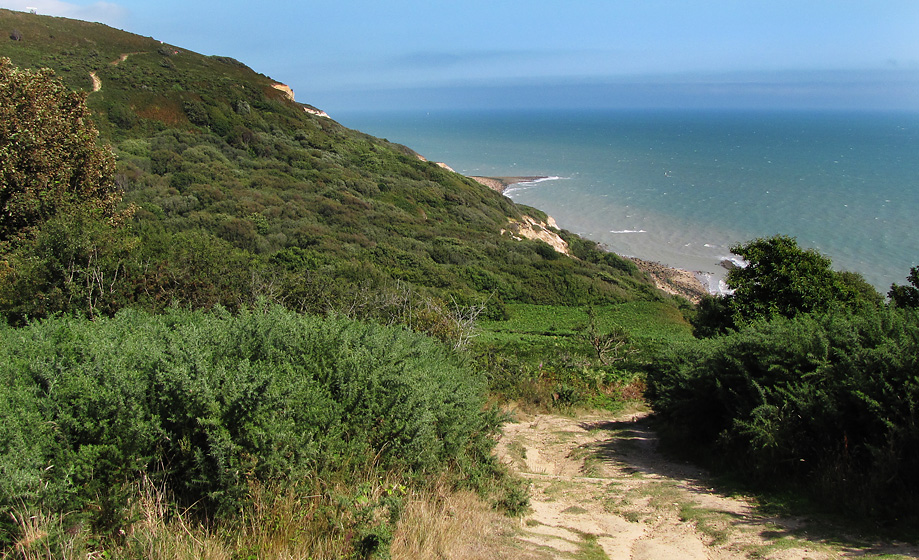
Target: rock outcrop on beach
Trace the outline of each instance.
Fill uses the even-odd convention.
[[[705,286],[698,278],[695,273],[685,270],[668,267],[659,263],[644,260],[633,257],[629,259],[637,265],[639,269],[649,274],[654,282],[657,288],[669,294],[683,297],[694,303],[699,303],[703,297],[710,294]]]

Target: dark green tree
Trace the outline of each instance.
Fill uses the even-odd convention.
[[[727,275],[726,282],[733,294],[704,300],[692,322],[697,336],[707,337],[723,333],[756,320],[783,317],[791,318],[801,313],[822,312],[836,306],[877,308],[884,303],[880,294],[857,273],[832,271],[830,259],[813,249],[801,249],[793,237],[777,235],[769,238],[760,238],[731,248],[732,252],[742,257],[747,262],[746,266],[733,269]]]
[[[731,251],[745,259],[747,266],[730,270],[725,283],[734,291],[728,303],[736,325],[760,318],[792,317],[800,313],[824,311],[836,304],[850,305],[880,303],[877,293],[856,273],[839,273],[831,269],[831,260],[814,249],[801,249],[793,237],[778,235],[772,237],[757,239],[745,244],[732,247]]]
[[[919,308],[919,267],[912,267],[907,278],[909,285],[906,286],[893,284],[888,294],[892,304],[896,307],[907,308]]]
[[[783,316],[791,317],[800,312],[810,312],[824,307],[833,299],[836,288],[836,274],[830,269],[831,261],[813,249],[802,250],[793,237],[779,235],[768,238],[757,239],[746,244],[732,247],[731,252],[744,258],[748,266],[731,269],[727,276],[726,283],[734,291],[731,301],[731,308],[735,318],[741,322],[761,317]]]
[[[121,194],[114,182],[115,159],[111,150],[97,144],[97,132],[91,120],[85,93],[71,91],[47,69],[36,72],[15,68],[7,58],[0,58],[0,243],[13,240],[56,214],[62,207],[76,205],[101,209],[107,217],[114,217]]]

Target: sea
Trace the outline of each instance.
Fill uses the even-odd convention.
[[[884,295],[893,283],[904,284],[911,267],[919,265],[919,113],[795,111],[517,111],[366,113],[334,115],[343,125],[405,145],[433,161],[444,162],[461,174],[487,176],[541,176],[545,179],[513,185],[504,193],[516,202],[538,208],[555,218],[559,226],[599,243],[610,251],[696,272],[714,294],[724,290],[725,262],[739,262],[730,247],[761,237],[783,234],[795,237],[802,247],[813,248],[832,259],[835,269],[859,272]]]

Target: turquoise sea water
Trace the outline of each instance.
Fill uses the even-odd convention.
[[[556,218],[559,226],[600,242],[615,252],[709,274],[714,289],[725,272],[719,263],[730,256],[730,245],[779,233],[795,236],[802,246],[815,248],[831,258],[836,268],[857,271],[885,294],[891,283],[903,283],[910,268],[919,264],[919,237],[915,229],[919,205],[919,113],[644,112],[585,113],[463,113],[357,114],[338,117],[346,126],[407,145],[431,160],[445,162],[462,174],[493,176],[546,176],[554,179],[514,186],[505,193],[515,201],[539,208]]]

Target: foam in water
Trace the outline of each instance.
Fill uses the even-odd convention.
[[[515,192],[539,186],[539,184],[550,181],[557,181],[566,179],[565,177],[553,176],[542,177],[529,181],[523,181],[511,184],[507,186],[504,191],[505,196],[509,196]]]

